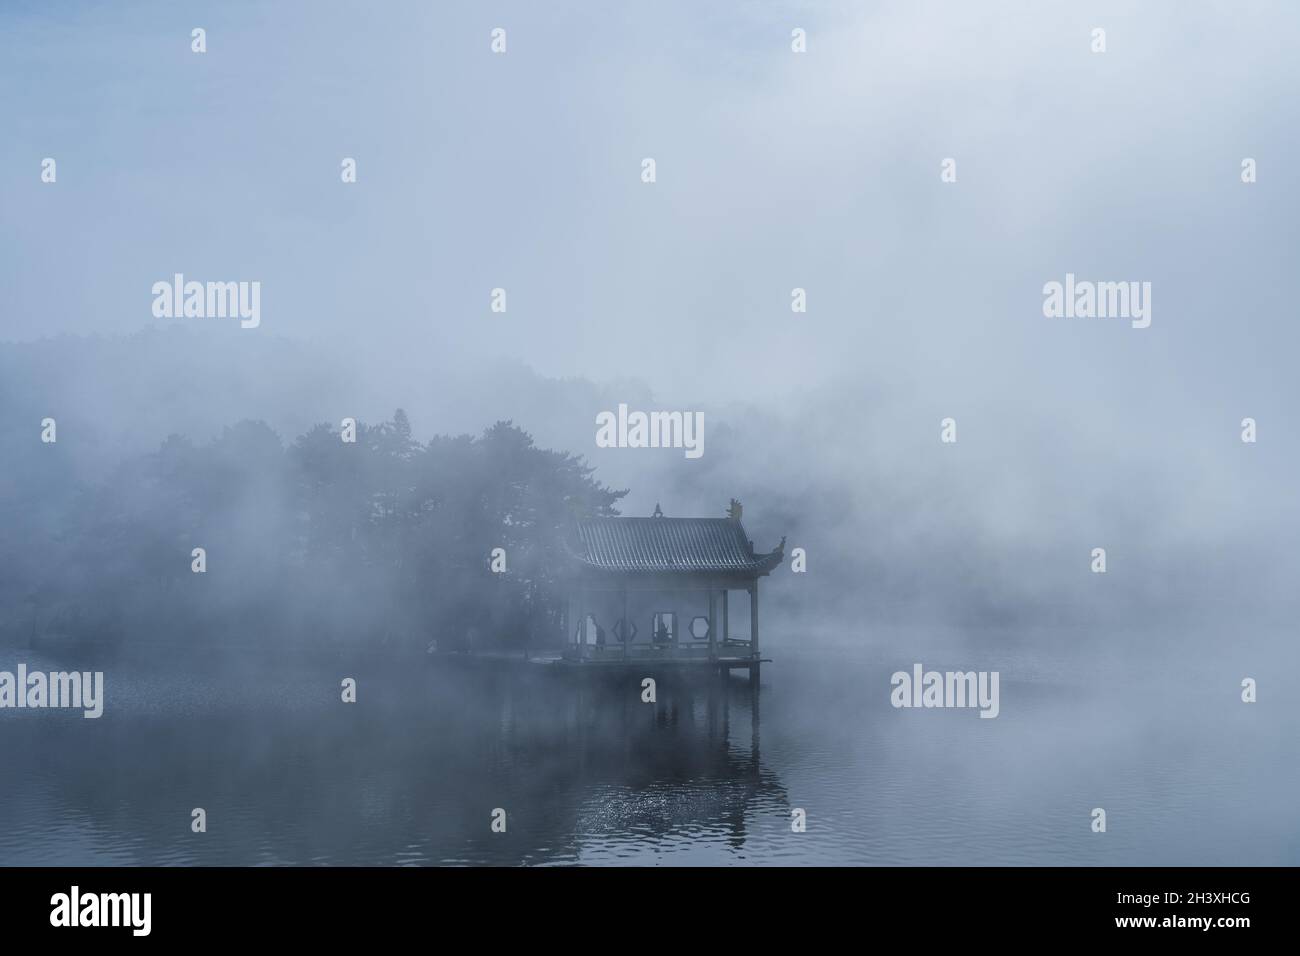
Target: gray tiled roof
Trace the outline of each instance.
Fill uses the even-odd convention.
[[[628,572],[701,572],[763,574],[773,569],[782,559],[781,547],[768,554],[755,554],[740,522],[730,518],[609,517],[578,521],[570,550],[582,565],[601,570]]]

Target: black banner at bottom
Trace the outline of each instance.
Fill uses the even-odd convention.
[[[661,933],[736,936],[782,928],[848,929],[855,933],[901,926],[923,930],[927,940],[1093,936],[1183,940],[1198,936],[1229,945],[1243,934],[1284,928],[1296,871],[1283,868],[1200,869],[1186,868],[1009,868],[677,869],[121,868],[16,868],[0,870],[0,921],[7,939],[75,935],[78,942],[146,939],[205,943],[290,940],[298,944],[381,940],[397,935],[464,931],[541,939],[555,932]]]

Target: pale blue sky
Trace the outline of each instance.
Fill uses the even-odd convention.
[[[1297,8],[1285,3],[1143,3],[729,4],[726,13],[690,3],[164,3],[7,4],[0,13],[4,133],[0,140],[3,336],[24,339],[60,331],[116,333],[149,325],[150,283],[180,270],[197,278],[261,279],[265,330],[386,356],[394,351],[518,357],[548,375],[638,376],[660,387],[722,399],[855,371],[980,389],[991,378],[1044,390],[1082,385],[1102,365],[1113,385],[1138,375],[1194,386],[1198,394],[1274,387],[1297,343],[1288,278],[1296,253]],[[1050,323],[1039,314],[1041,284],[1066,273],[1155,283],[1152,330]],[[509,289],[508,317],[486,311],[491,287]],[[642,156],[656,157],[660,181],[649,187],[637,179]],[[791,287],[809,288],[809,315],[789,312]],[[1239,184],[1239,160],[1259,159],[1260,183]],[[41,157],[59,160],[58,186],[38,182]],[[339,183],[341,157],[358,158],[360,183]],[[189,53],[190,27],[207,28],[209,53]],[[809,53],[789,53],[791,27],[809,30]],[[490,28],[508,29],[509,53],[489,53]],[[939,161],[957,158],[959,183],[939,183]],[[1107,28],[1108,53],[1090,53],[1089,31]]]

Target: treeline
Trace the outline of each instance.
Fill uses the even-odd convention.
[[[475,635],[481,642],[535,643],[558,633],[562,536],[573,517],[615,514],[614,506],[625,493],[602,486],[580,456],[537,448],[530,436],[509,422],[498,422],[479,436],[436,437],[424,445],[413,439],[407,415],[399,409],[388,422],[357,425],[355,442],[344,442],[338,429],[320,423],[287,446],[264,422],[241,421],[205,445],[172,435],[152,454],[131,458],[95,483],[70,481],[60,468],[58,446],[29,442],[11,448],[19,466],[0,487],[0,607],[9,643],[208,646],[312,642],[328,645],[353,642],[423,649],[433,639],[445,647]],[[505,549],[507,573],[491,572],[492,549]],[[202,548],[206,570],[194,572],[194,549]]]

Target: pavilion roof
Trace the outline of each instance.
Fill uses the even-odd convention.
[[[604,571],[638,573],[737,573],[757,576],[770,572],[783,558],[784,541],[772,552],[757,555],[739,519],[731,517],[713,518],[621,517],[585,519],[578,521],[568,548],[580,565]]]

